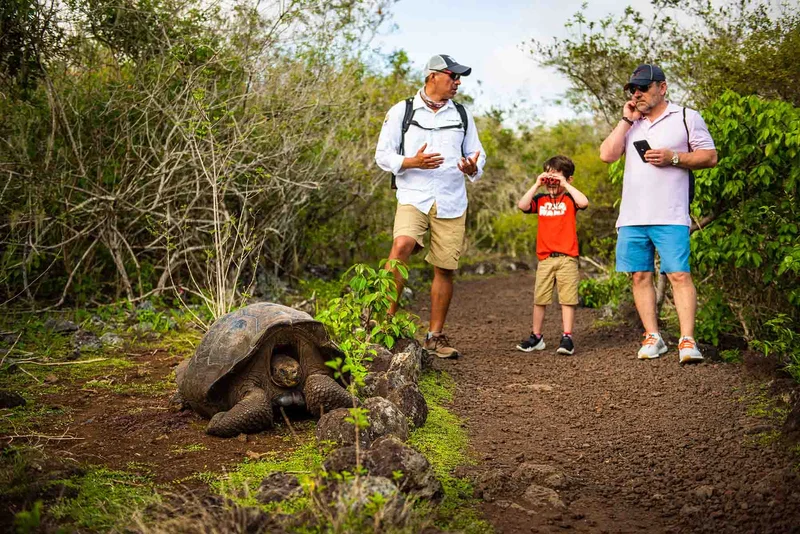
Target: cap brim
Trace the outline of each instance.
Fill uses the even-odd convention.
[[[447,67],[447,70],[462,76],[469,76],[472,69],[469,67],[458,64],[454,64]]]

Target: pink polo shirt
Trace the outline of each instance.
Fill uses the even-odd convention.
[[[686,122],[689,132],[688,140],[683,121],[683,107],[669,102],[667,109],[653,122],[646,118],[636,121],[626,134],[625,147],[626,156],[621,204],[616,226],[657,225],[691,225],[688,196],[689,188],[689,170],[673,166],[659,167],[643,162],[633,145],[634,141],[646,139],[652,149],[666,148],[683,153],[688,152],[687,141],[694,150],[716,148],[702,117],[697,111],[686,108]]]

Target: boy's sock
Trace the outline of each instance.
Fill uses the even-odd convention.
[[[566,332],[566,331],[562,333],[562,336],[565,336],[572,337],[572,333],[570,332]]]

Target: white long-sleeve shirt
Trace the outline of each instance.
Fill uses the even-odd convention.
[[[467,110],[468,123],[466,137],[462,128],[436,129],[462,122],[454,103],[450,101],[435,113],[427,107],[417,92],[413,100],[414,120],[426,129],[420,128],[412,124],[405,136],[404,155],[399,154],[405,105],[404,100],[389,109],[380,134],[375,156],[376,162],[381,169],[396,175],[397,195],[398,203],[412,205],[424,213],[428,213],[435,201],[437,205],[437,218],[459,218],[466,210],[468,205],[464,175],[456,166],[462,157],[462,139],[465,156],[470,157],[480,150],[477,166],[478,170],[474,176],[467,176],[473,182],[482,175],[486,157],[478,136],[477,129],[471,113]],[[440,153],[445,160],[437,169],[401,168],[404,157],[414,157],[420,147],[427,142],[426,153]]]

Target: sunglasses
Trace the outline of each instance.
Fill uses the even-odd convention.
[[[459,74],[446,70],[440,70],[436,72],[438,72],[447,74],[453,81],[457,81],[461,79],[461,74]]]
[[[632,96],[637,90],[643,93],[644,93],[648,92],[649,88],[656,82],[651,82],[650,84],[644,85],[633,84],[629,87],[629,91]]]

